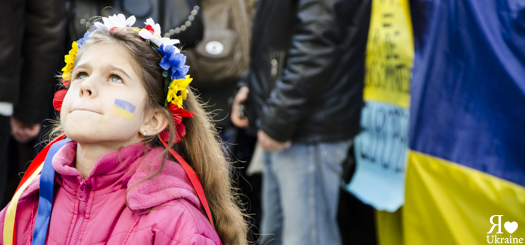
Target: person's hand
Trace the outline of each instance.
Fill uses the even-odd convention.
[[[258,142],[261,148],[266,151],[269,152],[281,151],[290,147],[291,145],[291,141],[282,142],[278,141],[277,141],[268,135],[263,131],[262,130],[258,130],[257,134]]]
[[[33,139],[39,134],[41,127],[40,123],[34,124],[27,124],[23,122],[20,121],[14,117],[11,117],[11,131],[13,136],[17,142],[21,143],[25,143]]]
[[[231,120],[234,125],[240,128],[244,128],[248,126],[249,122],[247,118],[242,119],[241,117],[240,119],[239,109],[239,105],[247,100],[249,92],[249,88],[245,86],[240,88],[235,97],[233,102],[232,109]]]

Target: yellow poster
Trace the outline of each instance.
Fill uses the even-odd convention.
[[[364,99],[378,101],[393,104],[405,109],[409,107],[410,99],[410,80],[414,55],[413,34],[412,29],[410,12],[407,0],[374,0],[372,3],[372,12],[367,47],[366,67]]]

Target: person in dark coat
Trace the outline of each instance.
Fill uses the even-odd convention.
[[[8,161],[8,154],[9,142],[12,135],[16,141],[22,143],[30,141],[38,135],[41,127],[40,123],[46,118],[56,81],[54,77],[62,60],[64,43],[66,21],[65,10],[65,2],[61,0],[20,0],[18,1],[0,1],[0,205],[7,203],[5,192],[7,183],[8,168],[17,169],[15,173],[24,170],[18,170],[18,163]]]

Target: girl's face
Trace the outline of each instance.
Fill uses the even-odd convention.
[[[93,143],[104,144],[112,148],[117,148],[138,142],[142,139],[139,134],[144,124],[144,109],[147,95],[140,78],[133,68],[135,64],[133,59],[126,49],[116,43],[100,43],[89,46],[78,60],[72,73],[71,84],[63,102],[61,113],[61,124],[68,137],[80,143]]]

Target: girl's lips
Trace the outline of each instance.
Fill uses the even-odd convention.
[[[78,109],[73,109],[72,112],[77,111],[85,111],[94,113],[101,114],[101,113],[94,110],[82,108],[76,108]]]

